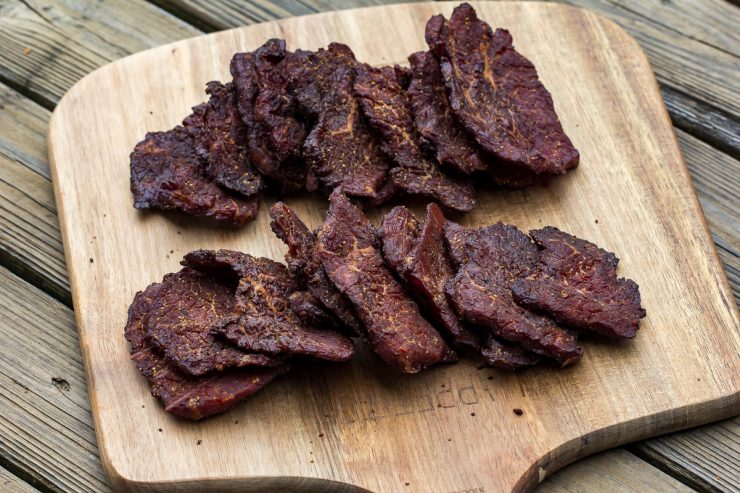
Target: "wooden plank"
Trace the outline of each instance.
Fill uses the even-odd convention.
[[[689,492],[693,490],[675,479],[655,468],[648,465],[643,461],[626,451],[620,449],[594,455],[587,461],[580,461],[562,470],[546,480],[533,490],[534,493],[591,493],[598,492],[621,493],[656,492]],[[577,481],[572,480],[577,477]]]
[[[0,267],[0,338],[3,342],[3,350],[0,354],[0,417],[0,455],[25,477],[34,478],[44,490],[70,492],[109,491],[110,487],[99,462],[97,445],[92,425],[89,401],[72,310]]]
[[[564,0],[570,4],[598,12],[617,22],[636,38],[648,56],[663,88],[663,95],[675,123],[701,137],[713,140],[720,149],[731,151],[736,157],[740,155],[740,133],[730,130],[738,125],[730,116],[740,114],[740,103],[736,96],[740,89],[737,74],[737,26],[740,21],[740,9],[722,0],[683,2],[592,0]],[[329,0],[311,0],[303,2],[254,0],[247,2],[232,0],[155,0],[171,11],[209,30],[231,28],[263,21],[337,8],[359,7],[386,1],[358,0],[349,1]],[[702,106],[701,118],[689,122],[685,117],[698,104]],[[729,128],[716,125],[721,120],[728,120]]]
[[[612,22],[581,10],[536,3],[480,4],[482,15],[510,26],[553,93],[553,100],[570,111],[560,113],[565,127],[582,152],[584,167],[543,189],[479,194],[480,206],[464,218],[469,225],[489,224],[503,218],[526,229],[545,221],[588,238],[620,254],[622,274],[638,279],[649,315],[639,336],[624,347],[590,344],[584,361],[571,371],[557,372],[544,367],[514,376],[497,374],[495,400],[482,399],[445,410],[429,404],[430,390],[450,382],[485,396],[489,384],[469,361],[427,372],[419,379],[378,378],[388,370],[364,353],[339,371],[326,367],[327,386],[286,377],[228,415],[209,421],[210,439],[195,447],[201,430],[137,406],[147,391],[131,366],[125,367],[128,349],[119,334],[132,293],[177,267],[176,255],[195,248],[232,248],[281,259],[285,247],[269,233],[266,213],[242,231],[201,227],[155,214],[142,215],[130,208],[127,155],[146,129],[167,128],[203,97],[203,82],[224,73],[234,51],[280,33],[292,44],[314,47],[336,40],[348,42],[362,59],[375,63],[399,60],[422,45],[420,33],[428,16],[453,4],[408,5],[334,13],[252,26],[177,43],[122,60],[88,77],[67,94],[52,116],[49,151],[53,162],[78,319],[104,461],[115,484],[212,489],[298,486],[292,478],[305,478],[302,488],[328,487],[322,478],[382,491],[412,491],[523,488],[586,452],[737,413],[737,314],[716,258],[651,71],[635,42]],[[312,227],[321,221],[325,200],[314,196],[290,201]],[[121,445],[129,441],[153,444],[146,459],[133,456]],[[358,395],[370,395],[383,419],[350,420],[369,412]],[[98,111],[112,86],[122,96],[104,116]],[[314,464],[304,458],[319,433],[326,435]],[[165,96],[160,83],[168,76],[179,83]],[[526,420],[514,420],[511,408],[526,406]],[[467,468],[440,473],[450,461],[468,464]],[[99,176],[95,187],[88,187],[89,175]],[[391,470],[378,466],[384,463],[399,464]],[[434,453],[444,444],[445,455]],[[560,33],[553,41],[549,29]]]
[[[4,353],[0,357],[0,385],[4,398],[0,403],[0,414],[8,419],[0,421],[0,452],[6,461],[46,491],[58,492],[88,491],[105,492],[111,489],[103,473],[95,443],[94,433],[72,313],[69,309],[0,267],[0,284],[7,288],[0,292],[0,336],[6,344]],[[536,491],[549,492],[554,491],[589,492],[595,490],[594,485],[618,486],[617,480],[628,484],[671,485],[664,474],[621,450],[615,450],[584,459],[564,469],[545,481]],[[19,480],[0,468],[0,490],[15,493],[31,493],[37,490],[17,484]],[[144,402],[162,412],[157,403],[151,398]],[[21,356],[26,362],[22,365],[17,361]]]
[[[630,446],[630,450],[675,477],[701,491],[723,492],[740,491],[740,417],[715,424],[657,438]]]
[[[28,280],[67,303],[71,303],[67,274],[56,208],[51,187],[50,174],[46,152],[46,133],[50,112],[4,85],[0,84],[0,104],[4,110],[0,112],[0,128],[5,129],[0,136],[0,231],[0,256],[4,265]]]
[[[130,54],[158,45],[199,34],[198,30],[155,6],[141,0],[107,0],[103,2],[89,2],[82,0],[11,0],[0,5],[0,75],[0,79],[30,95],[48,107],[52,107],[73,83],[100,66]]]
[[[28,483],[15,476],[4,468],[0,466],[0,491],[7,493],[37,493],[39,492]]]

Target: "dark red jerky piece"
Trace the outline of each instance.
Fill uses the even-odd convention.
[[[409,57],[412,73],[412,77],[408,89],[408,94],[413,112],[416,129],[422,137],[432,144],[435,150],[437,159],[441,164],[452,167],[463,173],[468,174],[486,169],[487,165],[486,159],[474,140],[455,119],[447,99],[446,90],[437,59],[429,52],[417,52]]]
[[[282,202],[278,202],[270,208],[271,227],[276,236],[290,248],[285,256],[286,263],[294,276],[305,281],[308,291],[321,301],[324,307],[336,317],[345,330],[353,334],[364,334],[364,329],[355,316],[351,305],[344,295],[334,286],[327,276],[323,266],[315,252],[316,237],[300,219],[293,210]]]
[[[235,314],[236,305],[233,287],[201,272],[185,267],[180,272],[166,275],[156,296],[153,300],[150,314],[146,326],[146,334],[153,344],[161,350],[167,359],[171,361],[185,373],[195,376],[200,376],[212,371],[233,367],[252,366],[274,366],[281,363],[282,359],[260,354],[249,353],[226,346],[211,335],[211,329],[218,320]]]
[[[249,163],[246,147],[246,128],[239,115],[235,92],[232,83],[224,85],[218,82],[208,82],[206,91],[210,96],[209,101],[194,108],[194,113],[182,123],[194,130],[196,151],[205,164],[205,175],[223,188],[248,197],[256,194],[263,188],[262,177]]]
[[[330,198],[330,206],[326,220],[319,230],[317,238],[317,252],[329,277],[339,290],[348,297],[367,330],[367,338],[374,351],[390,365],[406,373],[416,373],[436,363],[455,360],[456,356],[436,331],[421,315],[416,304],[407,296],[402,287],[387,269],[380,254],[376,249],[377,240],[374,229],[362,212],[350,203],[347,197],[335,191]]]
[[[465,321],[488,328],[496,337],[521,344],[525,349],[552,358],[564,366],[574,363],[580,359],[582,352],[573,334],[558,326],[551,320],[521,307],[515,303],[511,291],[511,285],[516,279],[530,274],[537,263],[537,248],[526,235],[513,226],[498,223],[478,230],[467,236],[465,243],[465,260],[455,277],[447,285],[446,292],[456,311]]]
[[[604,250],[589,242],[563,232],[552,226],[529,232],[540,249],[539,261],[536,269],[527,276],[514,282],[512,290],[515,300],[522,305],[546,313],[562,323],[575,328],[589,330],[613,337],[634,337],[639,327],[639,320],[647,314],[640,304],[639,286],[631,279],[618,279],[616,275],[618,260],[614,254]]]
[[[188,419],[196,420],[224,412],[228,410],[248,396],[258,391],[279,375],[288,371],[289,367],[285,365],[268,368],[247,368],[233,369],[202,377],[191,377],[182,372],[162,355],[146,336],[145,328],[150,311],[161,284],[152,284],[143,292],[137,293],[129,309],[127,322],[124,333],[131,346],[131,359],[135,361],[138,369],[149,381],[152,395],[162,401],[166,412]]]
[[[134,197],[134,208],[142,209],[178,210],[196,216],[204,216],[241,226],[255,218],[259,208],[259,197],[243,199],[230,194],[203,176],[202,164],[196,152],[194,136],[188,129],[179,126],[165,132],[151,132],[146,134],[145,140],[137,144],[131,155],[131,187]]]
[[[426,32],[428,45],[440,60],[441,70],[448,90],[450,104],[455,114],[483,148],[504,162],[517,164],[536,173],[561,174],[578,165],[579,154],[565,134],[555,112],[551,95],[539,80],[535,66],[513,48],[511,36],[507,30],[497,29],[494,33],[488,24],[478,19],[474,8],[465,3],[456,8],[448,22],[436,15],[429,21]]]
[[[256,69],[256,61],[254,53],[236,53],[232,59],[230,67],[237,96],[237,106],[242,120],[246,127],[246,136],[249,161],[263,174],[279,184],[283,193],[288,193],[303,189],[306,184],[306,172],[305,165],[301,159],[295,158],[282,159],[272,145],[268,129],[254,118],[255,104],[260,88],[259,79]]]
[[[480,347],[479,337],[463,326],[449,304],[445,292],[445,284],[456,273],[446,248],[444,234],[444,226],[445,220],[441,210],[436,204],[428,204],[423,224],[419,225],[409,210],[402,207],[395,208],[384,218],[380,231],[386,260],[404,282],[415,301],[425,308],[437,325],[443,329],[454,343],[475,348]]]
[[[388,161],[381,151],[379,143],[362,117],[358,101],[352,93],[353,68],[341,67],[331,75],[329,91],[317,122],[306,139],[303,150],[306,161],[317,181],[326,192],[338,189],[349,195],[357,197],[374,198],[387,179],[390,166]]]
[[[471,181],[450,177],[444,174],[437,163],[424,156],[414,126],[409,99],[398,78],[396,70],[392,67],[374,68],[365,64],[358,66],[354,87],[354,91],[371,126],[378,132],[382,139],[381,148],[398,165],[389,172],[395,185],[409,193],[426,196],[438,201],[447,208],[466,212],[475,207],[474,190]]]
[[[481,353],[486,362],[490,365],[499,368],[510,370],[514,370],[525,367],[536,365],[539,361],[537,355],[527,351],[521,347],[501,342],[489,334],[484,339],[481,345]]]
[[[475,231],[452,221],[447,220],[444,225],[444,234],[449,254],[453,262],[457,266],[459,266],[467,261],[467,250],[466,246],[467,238],[475,233]]]
[[[327,311],[327,309],[319,299],[308,291],[297,291],[289,294],[288,301],[291,308],[306,324],[334,330],[344,330],[333,315]]]

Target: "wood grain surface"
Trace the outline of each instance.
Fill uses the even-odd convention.
[[[479,208],[464,219],[471,225],[506,219],[524,228],[550,223],[593,240],[621,255],[621,273],[640,282],[649,316],[638,339],[621,347],[591,343],[581,365],[564,371],[541,369],[515,376],[477,369],[470,363],[435,370],[414,378],[400,378],[364,356],[348,368],[327,367],[285,378],[234,412],[195,426],[169,418],[156,407],[129,361],[121,330],[132,294],[176,267],[178,258],[191,248],[232,247],[280,259],[283,247],[266,230],[266,213],[242,232],[214,229],[173,216],[137,214],[130,206],[127,155],[146,130],[165,129],[180,121],[189,107],[203,99],[203,82],[226,77],[229,57],[237,49],[252,49],[270,35],[283,35],[293,47],[315,48],[331,40],[348,41],[361,59],[373,63],[401,62],[411,51],[423,48],[423,24],[430,15],[453,5],[426,4],[308,17],[240,29],[171,45],[130,57],[91,74],[68,93],[55,112],[49,136],[73,295],[103,462],[116,485],[174,489],[186,485],[220,489],[287,487],[348,489],[334,480],[378,491],[435,491],[525,489],[577,457],[632,440],[717,419],[737,411],[737,316],[649,66],[634,41],[612,23],[595,15],[564,7],[533,4],[480,4],[481,16],[511,29],[520,50],[534,61],[554,98],[565,127],[583,154],[582,168],[545,189],[484,195]],[[314,196],[292,201],[313,226],[320,222],[325,203]],[[436,408],[433,401],[455,396],[452,406]],[[525,408],[525,417],[515,418],[512,407]],[[448,463],[471,465],[450,472]],[[147,454],[131,453],[146,446]]]

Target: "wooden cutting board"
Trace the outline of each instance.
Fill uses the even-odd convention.
[[[91,73],[70,90],[54,112],[49,133],[49,148],[80,337],[102,461],[114,484],[121,489],[155,491],[297,491],[472,492],[524,491],[572,460],[619,444],[728,417],[740,411],[738,314],[648,62],[636,42],[613,22],[590,12],[559,5],[532,3],[482,3],[476,6],[482,19],[511,30],[517,48],[533,61],[552,96],[565,129],[581,153],[581,167],[545,187],[480,193],[478,208],[461,219],[467,225],[483,225],[502,220],[526,229],[550,224],[593,241],[621,256],[620,274],[639,282],[647,315],[635,340],[616,343],[587,340],[582,363],[562,370],[543,367],[512,374],[481,367],[476,360],[435,368],[417,376],[398,375],[363,349],[353,363],[295,370],[229,413],[196,424],[166,415],[129,359],[122,330],[133,294],[177,268],[184,253],[199,248],[232,248],[281,260],[285,246],[270,233],[266,202],[257,220],[239,232],[177,215],[135,212],[129,188],[129,153],[146,131],[172,128],[204,97],[204,84],[212,79],[229,80],[228,64],[233,52],[253,49],[272,36],[284,37],[291,48],[315,49],[335,40],[349,44],[361,60],[374,64],[404,63],[408,54],[425,48],[423,33],[426,20],[435,13],[450,14],[454,3],[428,3],[337,12],[267,23],[194,38],[133,55]],[[288,201],[313,228],[321,223],[328,202],[321,196],[306,196]]]

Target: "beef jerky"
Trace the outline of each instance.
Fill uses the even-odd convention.
[[[540,249],[539,261],[535,270],[525,277],[513,282],[512,290],[515,300],[522,305],[546,313],[562,323],[576,328],[594,331],[608,336],[632,338],[638,330],[639,320],[647,314],[640,304],[639,286],[631,279],[618,279],[615,273],[619,260],[613,253],[606,251],[587,241],[575,237],[550,226],[542,229],[531,231],[530,235]]]
[[[555,112],[551,95],[542,84],[532,63],[513,48],[511,35],[507,30],[497,29],[494,33],[488,24],[479,20],[473,7],[466,3],[455,8],[449,22],[436,15],[427,24],[426,36],[428,44],[439,58],[442,74],[449,93],[449,102],[456,116],[485,150],[504,162],[518,165],[535,173],[561,174],[578,165],[579,154],[565,134]]]
[[[317,298],[330,313],[334,315],[349,332],[355,334],[361,334],[365,331],[355,316],[350,303],[346,298],[332,283],[327,276],[323,266],[315,252],[316,237],[301,220],[292,209],[282,202],[274,203],[270,210],[271,222],[271,228],[278,238],[286,244],[289,248],[285,255],[286,263],[294,276],[303,280],[309,292]]]
[[[486,159],[474,140],[455,120],[447,98],[444,82],[437,60],[431,52],[418,52],[409,56],[412,72],[412,76],[408,91],[409,98],[413,112],[415,126],[420,135],[432,144],[436,152],[436,158],[441,164],[453,167],[463,173],[468,174],[486,169],[487,165]]]
[[[374,68],[364,64],[358,68],[353,90],[359,99],[364,113],[371,125],[382,137],[382,150],[398,165],[389,172],[395,185],[409,193],[429,197],[440,202],[443,206],[460,211],[470,211],[475,205],[473,185],[468,180],[449,177],[442,172],[438,164],[423,155],[413,122],[410,105],[407,94],[399,82],[397,72],[391,67]]]
[[[326,220],[318,231],[316,251],[329,277],[339,290],[347,296],[367,330],[367,338],[374,351],[387,363],[406,373],[415,373],[435,363],[455,360],[456,356],[436,331],[421,315],[416,304],[408,297],[402,287],[387,269],[380,254],[376,249],[377,241],[374,229],[365,216],[343,194],[335,191],[330,198],[330,206]]]
[[[557,325],[551,320],[521,307],[515,303],[511,291],[511,284],[518,278],[530,275],[537,262],[537,248],[526,235],[513,226],[499,223],[477,230],[465,238],[465,260],[455,277],[448,283],[446,291],[457,313],[466,321],[486,328],[499,338],[514,342],[535,353],[550,357],[565,366],[580,359],[582,352],[574,335]]]
[[[513,370],[529,366],[534,366],[539,362],[539,358],[534,354],[519,346],[505,343],[500,341],[490,334],[487,334],[481,345],[481,354],[488,364],[495,367],[509,370]]]
[[[380,230],[384,255],[388,263],[404,281],[407,288],[417,302],[426,309],[438,327],[442,327],[454,343],[475,348],[480,347],[479,337],[463,326],[450,305],[445,294],[445,284],[456,273],[446,248],[444,234],[445,219],[439,207],[432,203],[427,206],[425,220],[420,226],[409,210],[403,207],[394,208],[383,220]]]
[[[261,389],[276,377],[289,369],[287,365],[268,368],[239,368],[201,377],[191,377],[180,371],[175,365],[168,361],[146,336],[145,327],[153,304],[161,284],[151,284],[144,292],[137,293],[129,309],[127,322],[124,333],[131,346],[131,359],[135,361],[138,369],[150,383],[152,395],[162,401],[165,411],[187,419],[196,420],[226,411],[245,398]]]
[[[446,221],[444,227],[444,233],[448,251],[453,262],[457,266],[459,266],[467,261],[467,250],[466,246],[467,238],[474,234],[474,230],[472,230],[452,221]]]
[[[218,82],[208,82],[206,91],[210,96],[209,101],[194,108],[193,114],[184,121],[184,125],[194,130],[196,152],[205,164],[205,175],[217,184],[228,190],[248,197],[257,194],[262,188],[262,177],[252,166],[247,157],[246,142],[246,128],[239,115],[235,92],[232,83],[224,85]]]
[[[249,161],[263,174],[279,184],[283,193],[288,193],[303,189],[306,184],[306,172],[305,165],[301,159],[292,157],[286,158],[278,154],[273,145],[267,128],[255,118],[255,105],[260,89],[260,83],[256,68],[257,64],[255,53],[248,52],[235,54],[231,62],[230,68],[237,97],[237,108],[246,128],[246,137]]]
[[[211,329],[218,320],[234,314],[236,309],[236,300],[234,294],[234,287],[216,278],[186,267],[177,273],[167,274],[164,278],[161,286],[153,300],[150,314],[146,326],[146,335],[168,360],[189,375],[200,376],[212,371],[233,367],[254,366],[275,366],[281,363],[283,359],[260,354],[250,353],[226,346],[211,335]]]
[[[324,327],[328,329],[343,330],[336,318],[328,312],[326,308],[320,300],[308,291],[295,291],[289,295],[288,300],[290,306],[293,311],[299,317],[307,324],[317,326]]]
[[[351,196],[372,198],[377,196],[378,192],[388,178],[389,163],[381,151],[379,143],[362,117],[359,103],[352,92],[354,68],[340,67],[332,73],[328,90],[317,122],[306,139],[303,149],[304,155],[312,173],[325,191],[338,189]]]
[[[241,226],[255,218],[259,207],[259,197],[252,197],[248,199],[239,198],[222,189],[202,175],[202,165],[196,151],[193,133],[186,128],[179,126],[165,132],[149,132],[143,141],[137,144],[131,155],[131,187],[134,197],[134,208],[141,209],[179,210],[192,215],[209,217]]]
[[[301,354],[334,361],[347,361],[353,354],[353,346],[351,341],[337,332],[325,330],[306,324],[290,307],[288,296],[298,289],[298,284],[284,265],[265,258],[256,258],[247,254],[225,250],[216,251],[200,250],[186,255],[183,264],[220,275],[229,270],[240,278],[236,291],[236,308],[233,313],[227,314],[214,324],[212,331],[238,347],[249,351],[274,355],[289,354]]]

